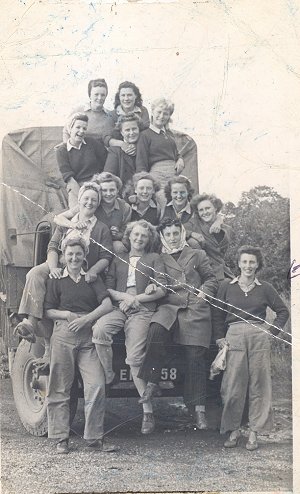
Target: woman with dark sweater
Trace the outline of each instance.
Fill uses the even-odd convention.
[[[221,349],[227,341],[229,345],[226,368],[222,379],[221,393],[223,405],[220,433],[231,431],[230,435],[223,445],[228,449],[237,446],[241,434],[240,428],[247,395],[249,400],[249,422],[250,432],[246,447],[250,452],[258,448],[257,433],[270,430],[273,426],[272,413],[272,392],[270,354],[270,327],[272,334],[278,334],[280,329],[284,327],[289,315],[288,310],[281,298],[271,284],[256,279],[256,272],[261,268],[263,263],[261,251],[258,247],[244,246],[239,249],[237,258],[240,271],[240,275],[232,280],[226,279],[221,283],[216,297],[218,301],[213,303],[219,307],[213,309],[213,333],[217,344]],[[266,311],[269,306],[277,315],[272,325],[265,322]]]

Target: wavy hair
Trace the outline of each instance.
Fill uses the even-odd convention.
[[[91,91],[93,87],[104,87],[106,90],[107,95],[108,93],[108,87],[106,82],[104,78],[97,78],[99,79],[90,80],[88,84],[88,94],[89,98],[91,95]]]
[[[166,108],[170,112],[170,118],[173,113],[175,108],[175,107],[174,103],[167,99],[163,97],[159,98],[158,98],[151,103],[151,111],[153,112],[156,107],[158,106],[162,106]]]
[[[173,176],[167,183],[164,189],[165,195],[168,203],[172,200],[171,192],[172,188],[172,185],[177,183],[185,185],[188,193],[188,201],[190,201],[194,192],[194,189],[190,180],[186,176],[182,175],[177,175],[179,176]]]
[[[131,88],[133,91],[136,97],[135,104],[136,106],[141,107],[143,102],[141,93],[138,87],[133,83],[129,81],[124,81],[119,85],[117,93],[115,95],[114,108],[116,108],[121,104],[120,102],[120,98],[119,96],[121,89],[127,88]]]
[[[124,232],[122,241],[129,252],[130,250],[130,240],[129,238],[132,231],[135,226],[140,226],[144,228],[148,231],[149,237],[149,241],[146,247],[145,252],[154,252],[159,242],[158,234],[155,226],[145,220],[139,220],[132,222],[128,223]]]
[[[137,184],[140,180],[144,179],[152,181],[154,190],[154,192],[158,192],[159,191],[161,187],[159,181],[158,181],[149,173],[145,171],[140,171],[142,172],[135,173],[132,178],[133,184],[134,189],[135,189]]]
[[[191,201],[191,206],[194,212],[198,212],[198,204],[201,202],[206,200],[211,202],[215,208],[217,213],[220,212],[223,206],[223,202],[213,194],[210,194],[205,193],[201,194],[198,194],[193,197]]]
[[[120,131],[122,129],[122,125],[127,122],[136,122],[140,130],[141,130],[141,124],[142,124],[141,120],[139,116],[133,113],[131,113],[124,115],[120,115],[115,125],[115,128]]]
[[[246,254],[253,255],[257,258],[258,266],[257,271],[258,271],[263,267],[264,263],[262,252],[260,247],[256,246],[247,245],[243,245],[238,249],[236,259],[237,265],[241,258],[242,254]]]
[[[115,182],[118,192],[121,190],[123,185],[121,179],[115,175],[109,172],[103,172],[96,174],[92,177],[92,181],[101,186],[101,184],[112,181]]]

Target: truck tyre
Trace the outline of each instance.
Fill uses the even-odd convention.
[[[39,389],[34,389],[31,387],[33,367],[33,361],[43,355],[44,351],[43,345],[39,342],[40,338],[38,338],[36,343],[32,344],[24,340],[20,342],[15,355],[11,377],[15,404],[20,420],[27,431],[34,436],[45,436],[48,430],[46,397],[48,385],[48,376],[40,376],[38,381],[39,385]],[[78,400],[78,380],[76,377],[71,390],[70,411],[70,424],[75,416]]]

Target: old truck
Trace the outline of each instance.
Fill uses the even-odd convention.
[[[1,276],[0,287],[1,331],[2,347],[8,355],[10,373],[12,381],[15,404],[21,421],[28,432],[39,436],[47,433],[47,422],[46,399],[48,377],[46,372],[42,371],[35,365],[36,359],[42,356],[44,351],[42,338],[37,338],[36,342],[31,344],[14,336],[10,319],[17,312],[27,272],[33,266],[45,261],[47,245],[54,229],[53,216],[67,207],[67,198],[64,184],[55,159],[55,146],[61,142],[62,127],[39,127],[23,129],[12,132],[5,136],[2,145],[1,196]],[[120,334],[114,343],[114,366],[121,383],[110,390],[109,397],[129,396],[137,396],[130,374],[129,368],[125,363],[125,352],[124,339]],[[180,355],[180,347],[172,348],[172,352],[161,377],[164,396],[180,395],[183,372]],[[185,160],[185,173],[192,181],[194,188],[198,187],[197,162],[197,150],[195,142],[185,134],[174,131],[177,144]],[[76,411],[78,397],[82,396],[81,379],[76,378],[73,385],[70,404],[72,418]]]

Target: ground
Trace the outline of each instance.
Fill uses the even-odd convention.
[[[141,409],[135,398],[108,400],[106,421],[107,441],[120,446],[121,452],[108,454],[84,451],[82,436],[83,427],[83,412],[81,399],[73,425],[73,434],[71,438],[71,452],[67,455],[56,455],[54,443],[46,438],[30,436],[20,423],[14,406],[10,379],[2,379],[2,494],[34,494],[115,492],[208,491],[292,491],[292,435],[290,386],[275,386],[274,395],[275,427],[271,434],[259,437],[260,449],[249,453],[245,448],[246,437],[237,449],[227,450],[222,447],[224,439],[217,430],[201,431],[195,430],[188,417],[182,413],[181,399],[159,399],[155,400],[156,432],[146,437],[140,433]]]

